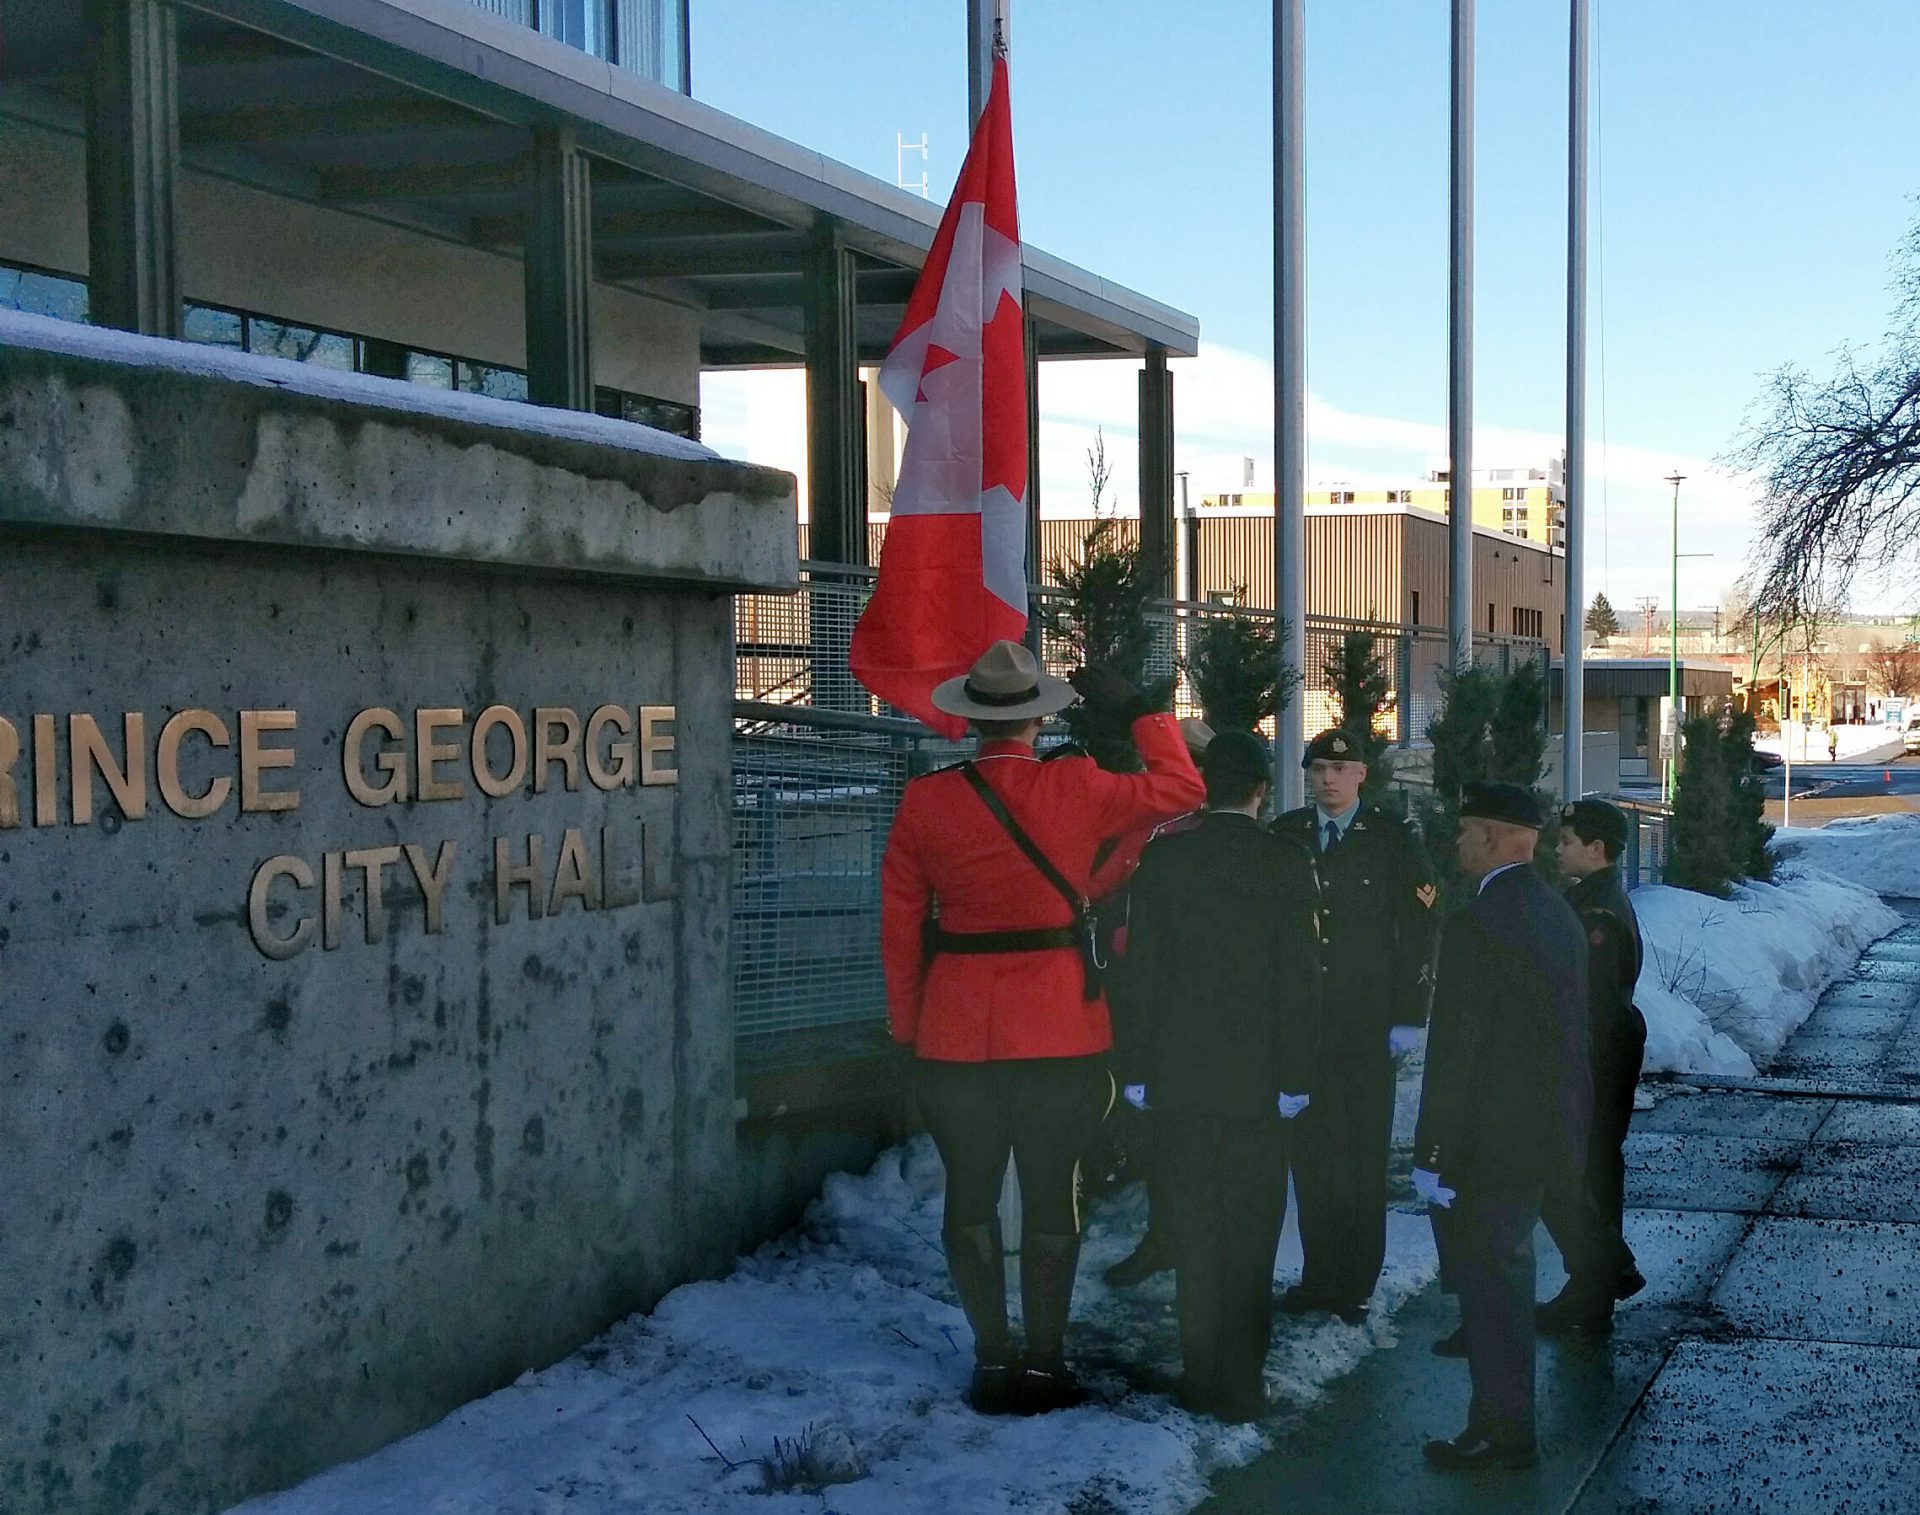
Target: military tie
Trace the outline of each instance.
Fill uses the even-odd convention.
[[[1335,852],[1341,843],[1342,835],[1338,824],[1332,820],[1327,820],[1324,825],[1324,832],[1322,849],[1323,855],[1330,855]]]

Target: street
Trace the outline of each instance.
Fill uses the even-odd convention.
[[[1836,985],[1763,1078],[1689,1080],[1636,1117],[1629,1141],[1629,1234],[1650,1286],[1621,1309],[1611,1342],[1540,1344],[1541,1466],[1533,1472],[1446,1478],[1422,1466],[1421,1439],[1459,1430],[1468,1396],[1465,1364],[1433,1358],[1428,1347],[1455,1323],[1453,1303],[1431,1288],[1396,1316],[1399,1346],[1376,1355],[1279,1436],[1267,1457],[1219,1478],[1208,1512],[1275,1510],[1652,1512],[1908,1510],[1920,1471],[1920,1443],[1906,1430],[1920,1414],[1920,1298],[1910,1274],[1920,1226],[1920,902],[1904,902],[1907,925],[1869,950],[1853,977]],[[1540,1297],[1553,1293],[1563,1274],[1542,1232]]]
[[[1887,762],[1873,764],[1816,762],[1804,765],[1796,763],[1793,770],[1793,799],[1843,799],[1920,795],[1920,755],[1905,755]],[[1771,801],[1784,798],[1786,775],[1784,768],[1768,770],[1766,795]]]

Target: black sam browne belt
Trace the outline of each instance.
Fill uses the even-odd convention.
[[[925,926],[925,944],[928,955],[941,954],[974,955],[1035,952],[1066,949],[1079,951],[1082,944],[1081,932],[1075,927],[968,933],[947,932],[931,919]]]

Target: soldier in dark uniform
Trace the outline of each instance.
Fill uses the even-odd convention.
[[[1414,1191],[1430,1205],[1444,1287],[1460,1298],[1462,1343],[1473,1383],[1468,1425],[1458,1436],[1425,1445],[1428,1463],[1444,1471],[1531,1467],[1537,1460],[1535,1425],[1534,1231],[1544,1193],[1584,1172],[1593,1092],[1587,1021],[1587,942],[1577,915],[1531,864],[1543,817],[1532,791],[1510,784],[1470,784],[1463,793],[1458,851],[1463,873],[1480,882],[1473,902],[1449,919],[1442,941],[1415,1152]]]
[[[1606,1335],[1611,1329],[1614,1304],[1645,1286],[1623,1232],[1624,1146],[1645,1048],[1646,1022],[1632,1000],[1644,956],[1637,921],[1616,865],[1628,836],[1628,817],[1616,807],[1598,799],[1582,799],[1563,807],[1557,849],[1559,867],[1574,880],[1565,894],[1585,929],[1589,956],[1590,1047],[1594,1080],[1594,1108],[1586,1170],[1580,1179],[1548,1192],[1541,1214],[1565,1261],[1570,1279],[1560,1295],[1537,1311],[1539,1334]]]
[[[1255,1419],[1266,1411],[1261,1381],[1270,1336],[1274,1258],[1285,1209],[1289,1123],[1318,1101],[1314,1072],[1320,1025],[1313,857],[1302,847],[1263,832],[1257,818],[1270,777],[1266,744],[1248,732],[1217,735],[1201,759],[1209,809],[1197,827],[1158,838],[1148,845],[1132,886],[1130,968],[1146,1021],[1144,1084],[1129,1087],[1128,1098],[1154,1109],[1163,1180],[1154,1203],[1173,1250],[1183,1365],[1182,1400],[1192,1409],[1234,1420]]]
[[[1321,883],[1323,995],[1328,1011],[1313,1115],[1304,1118],[1292,1156],[1304,1257],[1303,1279],[1281,1301],[1289,1314],[1327,1310],[1354,1324],[1362,1323],[1385,1257],[1386,1173],[1394,1101],[1395,1060],[1417,1046],[1430,994],[1437,894],[1428,858],[1413,828],[1359,799],[1367,768],[1362,747],[1351,734],[1337,729],[1323,732],[1308,745],[1304,762],[1313,803],[1278,817],[1272,831],[1315,854]]]

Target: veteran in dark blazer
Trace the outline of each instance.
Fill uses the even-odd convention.
[[[1430,1204],[1444,1287],[1459,1297],[1462,1323],[1458,1338],[1472,1377],[1469,1423],[1457,1437],[1427,1443],[1426,1459],[1442,1471],[1531,1466],[1536,1462],[1535,1403],[1534,1231],[1545,1191],[1585,1171],[1594,1090],[1589,1055],[1587,936],[1573,910],[1531,862],[1544,819],[1532,791],[1510,784],[1472,784],[1463,791],[1458,851],[1462,870],[1478,883],[1474,900],[1448,920],[1441,946],[1421,1108],[1415,1140],[1414,1189]]]
[[[1356,1325],[1363,1320],[1385,1258],[1388,1152],[1393,1114],[1396,1058],[1416,1048],[1428,1012],[1438,896],[1425,850],[1411,825],[1359,799],[1368,772],[1362,745],[1354,734],[1335,728],[1313,738],[1303,758],[1311,804],[1278,817],[1272,831],[1314,854],[1319,875],[1323,997],[1328,1008],[1322,1047],[1320,1097],[1303,1121],[1291,1155],[1304,1257],[1303,1276],[1281,1303],[1290,1314],[1327,1310]]]
[[[1209,806],[1197,825],[1150,842],[1132,884],[1130,966],[1144,1024],[1143,1085],[1130,1086],[1127,1097],[1154,1109],[1163,1162],[1156,1220],[1166,1227],[1174,1264],[1184,1372],[1181,1397],[1189,1408],[1238,1421],[1263,1415],[1262,1373],[1270,1337],[1274,1259],[1286,1203],[1288,1138],[1314,1095],[1321,1023],[1313,858],[1304,848],[1266,833],[1257,818],[1271,771],[1265,743],[1247,732],[1217,735],[1201,758]]]

